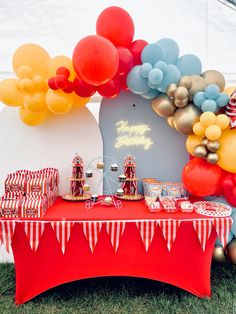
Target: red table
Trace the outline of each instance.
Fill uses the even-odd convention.
[[[66,202],[59,198],[52,208],[48,210],[44,218],[34,222],[21,219],[13,221],[1,220],[2,230],[2,240],[7,247],[12,237],[12,247],[14,255],[16,275],[16,304],[22,304],[46,290],[64,283],[81,279],[105,276],[122,276],[141,277],[165,282],[184,289],[199,297],[211,297],[210,276],[212,253],[217,235],[216,230],[225,242],[225,234],[230,226],[230,218],[219,219],[216,226],[215,219],[204,217],[195,213],[191,214],[168,214],[164,213],[156,214],[149,213],[143,201],[133,202],[123,202],[122,208],[96,206],[91,209],[84,209],[84,203],[72,203]],[[226,222],[227,227],[223,232],[218,230],[220,224]]]

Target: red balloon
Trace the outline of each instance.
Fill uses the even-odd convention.
[[[134,24],[132,19],[128,12],[121,8],[115,6],[111,6],[102,11],[97,20],[96,26],[96,30],[97,34],[104,37],[108,39],[116,46],[121,46],[128,47],[132,41],[134,36]]]
[[[78,77],[77,76],[74,80],[73,84],[75,93],[79,96],[82,97],[89,97],[96,93],[96,87],[87,83],[83,81]]]
[[[114,77],[117,71],[119,62],[119,58],[117,50],[111,42],[105,38],[97,35],[91,35],[93,36],[88,36],[82,39],[76,46],[73,53],[73,64],[75,72],[79,75],[81,79],[87,83],[92,85],[99,86],[104,84]]]
[[[49,88],[53,90],[57,90],[58,88],[55,84],[55,77],[53,77],[48,80],[48,84]]]
[[[68,81],[68,86],[64,89],[62,90],[66,93],[72,93],[74,90],[74,83],[70,81]]]
[[[215,195],[217,190],[221,184],[222,172],[221,168],[217,165],[211,164],[202,159],[194,158],[187,163],[184,168],[182,174],[182,179],[184,184],[186,188],[192,195],[201,197],[206,196]]]
[[[130,50],[133,55],[134,61],[134,65],[142,64],[141,57],[141,55],[142,51],[147,44],[148,46],[148,43],[144,40],[140,39],[132,42],[130,46]]]
[[[70,74],[69,68],[68,70],[66,67],[61,66],[61,67],[58,68],[56,72],[57,75],[60,75],[61,74],[68,78],[69,78]]]
[[[98,91],[100,94],[102,96],[106,98],[115,98],[119,93],[121,89],[121,83],[119,78],[118,76],[111,80],[107,83],[103,85],[98,87]]]
[[[59,89],[63,89],[67,88],[69,84],[68,82],[68,78],[65,76],[61,74],[60,74],[56,76],[55,79],[55,84],[58,88]]]
[[[119,55],[119,66],[117,72],[117,73],[122,75],[126,74],[130,71],[134,64],[133,57],[133,56],[129,49],[128,49],[124,47],[119,47],[118,46],[117,51]]]
[[[236,189],[235,174],[228,173],[225,177],[222,182],[223,192],[224,196],[227,201],[231,206],[236,207]]]
[[[127,85],[126,76],[127,75],[121,75],[119,76],[121,84],[121,89],[124,90],[128,91],[129,89]]]

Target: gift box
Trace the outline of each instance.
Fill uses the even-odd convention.
[[[6,192],[2,197],[3,200],[10,200],[21,199],[25,196],[24,195],[21,191],[17,191],[15,192]]]
[[[24,199],[11,199],[13,200],[8,199],[4,199],[2,198],[0,202],[0,217],[9,218],[17,218],[21,216],[21,208],[22,200]]]
[[[194,206],[189,200],[185,199],[181,199],[176,201],[176,205],[179,210],[184,213],[192,213],[194,210]]]
[[[45,201],[45,198],[41,197],[29,197],[31,198],[26,198],[22,201],[21,208],[21,217],[26,218],[38,218],[43,217],[47,209],[47,205]]]
[[[50,191],[49,182],[47,178],[43,176],[38,175],[36,176],[30,177],[30,178],[27,182],[27,187],[26,192],[29,193],[35,193],[35,192],[39,193],[46,194]]]
[[[155,213],[156,213],[160,212],[162,207],[161,206],[160,202],[158,201],[156,197],[151,197],[145,196],[145,200],[146,206],[147,206],[149,211]]]
[[[18,173],[14,173],[8,175],[5,181],[5,192],[19,192],[26,193],[27,187],[27,182],[28,178],[27,175]]]

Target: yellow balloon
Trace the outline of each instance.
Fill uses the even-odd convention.
[[[221,115],[216,116],[216,119],[215,124],[221,128],[222,130],[226,129],[229,125],[230,124],[230,120],[227,115],[223,114],[219,114]]]
[[[42,77],[38,75],[35,75],[32,80],[34,86],[34,90],[37,91],[44,91],[48,90],[48,85],[46,80]]]
[[[78,96],[74,91],[72,94],[74,107],[77,108],[81,108],[85,106],[89,101],[90,99],[89,97],[87,98],[82,97]]]
[[[25,93],[19,89],[19,87],[18,80],[16,79],[8,78],[10,79],[6,79],[0,82],[0,101],[9,106],[16,106],[23,105],[24,101]]]
[[[215,122],[216,117],[214,113],[212,112],[204,112],[200,117],[200,121],[203,126],[207,127],[214,124]]]
[[[48,68],[50,60],[50,57],[46,50],[38,45],[34,44],[25,44],[17,49],[14,54],[13,57],[12,62],[13,68],[16,74],[18,75],[19,68],[22,66],[27,66],[32,70],[33,74],[41,75],[42,76],[46,78],[48,78]]]
[[[189,154],[193,155],[193,152],[196,146],[201,144],[202,138],[202,137],[191,134],[191,135],[188,136],[186,142],[186,148],[189,153]]]
[[[32,70],[29,66],[23,65],[21,66],[20,66],[16,73],[19,78],[24,79],[26,78],[31,79],[33,78],[33,74]]]
[[[21,90],[27,93],[33,92],[34,88],[34,85],[32,80],[27,78],[23,78],[25,79],[21,79],[19,82],[19,86],[20,90]]]
[[[195,135],[203,137],[205,134],[205,128],[200,122],[196,122],[193,127],[193,131]]]
[[[211,125],[207,127],[205,133],[206,137],[210,140],[218,140],[221,136],[222,133],[220,127],[216,125]]]
[[[224,93],[225,93],[229,96],[231,96],[234,91],[236,90],[236,86],[229,86],[231,87],[226,87],[224,91]]]
[[[25,96],[25,99],[24,104],[25,108],[34,113],[36,113],[40,112],[46,108],[45,94],[43,93],[37,93],[33,94],[30,94]]]
[[[76,74],[73,67],[72,61],[69,57],[61,55],[60,55],[58,56],[57,56],[52,59],[51,60],[49,64],[49,76],[52,77],[56,75],[56,72],[59,67],[65,67],[70,71],[70,75],[69,79],[71,80],[75,78]]]
[[[220,148],[218,152],[220,159],[218,163],[219,166],[223,169],[232,173],[236,173],[236,129],[230,129],[232,130],[227,130],[223,132],[221,137],[219,140],[220,144]]]
[[[55,90],[57,91],[51,90],[49,89],[46,94],[46,104],[48,108],[52,113],[59,114],[64,114],[70,111],[73,105],[73,97],[71,94],[67,94],[60,90]]]
[[[48,117],[48,110],[46,109],[42,111],[37,113],[33,113],[23,106],[21,106],[19,111],[19,115],[22,122],[23,122],[27,125],[33,127],[31,126],[36,126],[42,124]]]

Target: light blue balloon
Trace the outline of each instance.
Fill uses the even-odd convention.
[[[194,103],[197,107],[201,108],[203,102],[207,99],[205,93],[203,92],[198,92],[194,95],[193,100]]]
[[[178,83],[179,80],[181,76],[180,72],[176,66],[174,65],[169,64],[167,68],[167,72],[164,76],[162,80],[161,84],[157,89],[161,92],[165,93],[168,87],[171,83]]]
[[[153,66],[156,62],[164,60],[165,55],[165,51],[164,50],[161,46],[156,44],[157,43],[153,43],[144,47],[144,48],[142,51],[141,57],[142,63],[149,63]]]
[[[219,97],[215,100],[218,106],[219,107],[223,107],[227,105],[229,101],[229,96],[225,93],[220,93]]]
[[[231,229],[232,233],[236,236],[236,210],[234,210],[231,216],[233,220],[233,224]]]
[[[216,112],[217,110],[217,105],[215,101],[211,99],[206,99],[208,100],[203,101],[201,108],[203,112]]]
[[[168,38],[164,38],[157,41],[157,45],[158,44],[163,48],[165,52],[165,56],[164,61],[169,64],[175,64],[179,56],[179,49],[178,44],[172,39]]]
[[[161,82],[163,78],[163,74],[161,70],[157,68],[154,69],[149,72],[148,79],[149,82],[154,85],[158,85],[162,83]]]
[[[202,71],[202,65],[200,59],[196,56],[192,54],[185,54],[178,59],[175,65],[176,65],[181,73],[182,76],[187,75],[200,75],[200,74]]]
[[[220,89],[217,85],[213,84],[212,84],[208,86],[207,87],[205,90],[206,97],[209,99],[213,99],[213,100],[217,99],[220,95]]]
[[[155,89],[150,89],[147,93],[143,94],[141,94],[141,97],[145,99],[151,99],[149,100],[156,98],[160,93]]]
[[[136,94],[141,94],[146,93],[150,89],[147,83],[147,79],[143,78],[140,74],[140,70],[141,66],[140,65],[136,65],[138,66],[133,67],[131,71],[128,73],[127,78],[127,85],[131,92],[135,93]]]
[[[159,86],[159,84],[152,84],[149,80],[147,83],[149,87],[149,88],[153,89],[157,89]]]
[[[156,68],[160,69],[163,73],[163,74],[167,73],[168,68],[167,64],[163,61],[159,61],[155,63],[154,68]]]
[[[140,75],[144,78],[148,78],[149,73],[153,68],[151,64],[149,63],[145,63],[141,65],[140,71]]]

